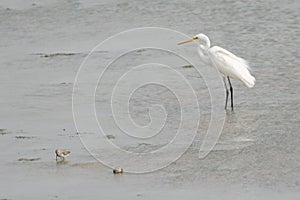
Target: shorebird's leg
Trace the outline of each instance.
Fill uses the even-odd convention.
[[[233,112],[233,88],[229,77],[227,76],[230,88],[231,98],[231,106]]]
[[[226,82],[226,78],[224,76],[223,78],[224,84],[226,92],[226,96],[225,105],[225,111],[227,109],[228,97],[229,93]]]
[[[57,160],[57,154],[56,156],[56,162]]]

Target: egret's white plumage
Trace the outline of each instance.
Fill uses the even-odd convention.
[[[255,78],[249,72],[250,68],[247,61],[235,55],[227,50],[220,47],[216,46],[211,47],[210,40],[205,34],[199,34],[186,41],[180,43],[178,44],[182,44],[190,42],[196,40],[202,41],[204,44],[200,43],[198,48],[198,52],[201,59],[205,64],[210,65],[216,67],[219,72],[224,76],[224,82],[226,89],[226,95],[225,110],[227,106],[227,104],[229,91],[228,90],[226,82],[226,76],[230,87],[231,97],[231,106],[233,110],[233,89],[229,78],[237,79],[243,82],[246,86],[250,88],[254,86],[255,82]]]
[[[236,56],[230,52],[220,47],[216,46],[214,46],[208,50],[208,54],[210,58],[213,62],[214,64],[217,68],[219,72],[226,76],[242,81],[246,86],[250,88],[254,86],[255,82],[255,78],[250,74],[249,70],[250,68],[246,60]]]

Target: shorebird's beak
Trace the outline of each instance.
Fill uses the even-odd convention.
[[[187,40],[179,43],[177,44],[179,45],[191,42],[198,39],[197,37],[193,37],[193,38]]]

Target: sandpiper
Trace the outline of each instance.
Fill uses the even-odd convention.
[[[56,149],[55,151],[56,155],[56,161],[58,157],[62,158],[64,160],[71,152],[67,150]]]
[[[123,173],[123,169],[120,167],[116,167],[118,168],[113,169],[113,173],[115,174],[119,174]]]

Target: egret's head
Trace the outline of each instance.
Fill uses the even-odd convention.
[[[201,34],[198,34],[193,37],[195,40],[206,41],[208,40],[208,38],[205,34],[199,33]]]
[[[206,44],[209,43],[209,38],[205,35],[201,33],[199,34],[198,34],[191,38],[185,41],[178,43],[178,45],[179,45],[191,42],[195,40],[204,41]]]

